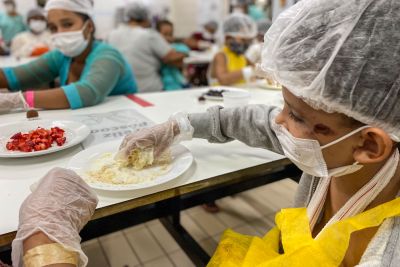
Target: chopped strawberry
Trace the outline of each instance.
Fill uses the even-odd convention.
[[[39,127],[35,130],[33,130],[28,133],[22,133],[20,132],[13,135],[10,140],[6,145],[6,149],[12,151],[32,152],[33,151],[41,151],[49,149],[53,144],[55,142],[57,146],[61,146],[65,144],[66,141],[65,132],[64,130],[58,127],[54,127],[49,130]]]

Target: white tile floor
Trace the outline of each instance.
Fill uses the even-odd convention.
[[[199,206],[183,212],[182,217],[182,224],[210,256],[214,252],[223,231],[230,228],[243,234],[263,236],[273,225],[275,213],[282,208],[289,207],[293,199],[297,184],[289,179],[281,181],[216,201],[222,211],[216,214],[208,214]],[[123,230],[100,238],[88,241],[81,245],[89,258],[89,267],[134,267],[138,266],[165,267],[171,266],[190,267],[194,265],[157,219],[150,222]]]

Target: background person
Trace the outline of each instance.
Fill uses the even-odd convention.
[[[27,106],[32,108],[55,109],[76,109],[99,104],[109,95],[133,93],[137,90],[136,85],[131,68],[120,53],[112,47],[94,39],[95,28],[91,16],[93,9],[92,0],[49,0],[46,6],[48,25],[52,35],[52,42],[56,50],[50,52],[36,60],[18,67],[0,69],[0,88],[8,88],[12,93],[0,94],[0,111],[9,111],[15,109],[23,109]],[[34,90],[44,83],[49,83],[57,78],[60,80],[60,87],[43,90]],[[25,91],[22,98],[21,91]]]
[[[217,43],[217,36],[216,36],[218,29],[218,22],[214,21],[215,20],[211,20],[209,21],[203,25],[203,27],[202,31],[193,33],[191,37],[187,39],[184,40],[185,44],[189,46],[192,50],[206,50],[210,48]]]
[[[108,40],[110,44],[119,49],[132,67],[137,80],[139,92],[144,93],[155,92],[159,92],[163,90],[163,84],[161,78],[160,72],[162,64],[180,67],[186,54],[179,53],[171,47],[171,45],[156,31],[149,29],[150,23],[149,9],[141,3],[131,3],[125,9],[125,16],[128,24],[122,24],[115,30],[110,33]]]
[[[210,85],[238,85],[243,84],[252,80],[254,76],[254,72],[248,61],[244,55],[251,43],[257,32],[256,25],[249,16],[238,13],[230,15],[224,22],[223,27],[224,36],[225,40],[225,44],[221,51],[215,56],[209,70],[210,81]]]
[[[39,56],[48,52],[51,48],[51,38],[50,33],[47,29],[47,21],[43,11],[37,8],[30,10],[27,15],[27,23],[30,30],[16,35],[12,41],[11,46],[11,52],[12,56],[17,57],[32,57]]]
[[[188,82],[182,72],[183,63],[180,67],[163,64],[161,68],[161,76],[163,84],[164,90],[169,91],[177,90],[189,87],[188,86]],[[165,39],[172,47],[174,49],[178,52],[188,56],[191,49],[183,43],[179,43],[175,42],[174,33],[174,28],[172,22],[165,20],[157,22],[156,29]]]
[[[9,47],[13,38],[18,34],[27,30],[27,26],[25,25],[23,17],[18,13],[16,8],[16,4],[14,0],[3,0],[3,4],[5,8],[5,12],[0,14],[0,29],[2,38],[5,43],[6,47]],[[7,51],[3,50],[3,54]]]

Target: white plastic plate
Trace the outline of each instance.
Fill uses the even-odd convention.
[[[172,158],[172,162],[168,172],[150,181],[141,183],[129,184],[116,184],[97,182],[91,182],[84,178],[87,177],[87,173],[96,160],[106,153],[116,153],[121,143],[121,140],[116,140],[91,147],[77,154],[69,161],[68,166],[69,169],[73,170],[83,177],[92,188],[97,189],[111,191],[121,191],[134,190],[152,187],[162,184],[177,178],[189,169],[193,161],[193,156],[187,148],[181,145],[176,145],[171,148]]]
[[[24,121],[13,123],[4,124],[0,125],[0,158],[16,158],[31,157],[49,154],[52,153],[67,149],[80,143],[87,138],[90,133],[90,129],[85,125],[79,122],[72,121],[54,120],[33,120],[31,121]],[[38,128],[39,127],[49,129],[53,127],[57,127],[61,128],[65,131],[66,141],[64,145],[58,146],[54,143],[52,147],[46,150],[40,151],[29,152],[11,151],[7,150],[6,145],[7,143],[13,135],[19,132],[26,133],[30,131]]]

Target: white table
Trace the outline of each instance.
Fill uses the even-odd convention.
[[[99,192],[99,202],[98,209],[94,217],[98,218],[117,213],[119,204],[126,209],[139,206],[129,202],[152,194],[157,199],[162,199],[161,195],[157,196],[157,193],[166,192],[171,189],[185,188],[182,192],[196,189],[188,189],[193,184],[226,174],[233,173],[260,165],[285,159],[280,155],[265,150],[249,147],[237,141],[222,145],[208,143],[204,140],[194,140],[183,144],[194,154],[195,162],[187,172],[177,179],[166,184],[148,189],[126,192]],[[53,167],[65,167],[69,159],[81,150],[81,146],[76,146],[64,151],[46,156],[24,159],[0,159],[0,212],[1,216],[0,223],[0,247],[8,245],[17,229],[19,208],[22,202],[30,193],[29,187]],[[223,103],[217,102],[207,102],[201,105],[197,99],[207,88],[192,90],[180,91],[165,93],[143,94],[137,96],[155,105],[151,107],[143,107],[133,102],[124,96],[111,97],[98,106],[77,110],[42,111],[39,116],[44,119],[67,119],[72,115],[99,113],[127,108],[135,109],[156,123],[166,121],[171,114],[178,111],[186,111],[190,113],[203,112],[210,106]],[[282,100],[280,91],[270,91],[258,89],[250,89],[253,104],[257,103],[281,105]],[[21,113],[0,115],[1,124],[24,120],[25,114]]]

